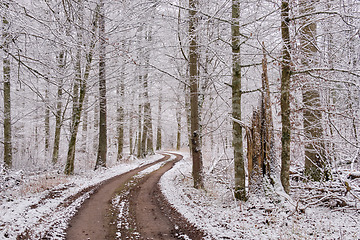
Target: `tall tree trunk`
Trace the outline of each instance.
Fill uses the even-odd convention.
[[[133,123],[132,118],[130,115],[129,122],[129,151],[130,155],[133,155],[134,153],[134,145],[133,130]]]
[[[150,49],[146,49],[145,56],[145,69],[144,82],[143,80],[144,86],[144,96],[145,100],[144,109],[144,127],[145,127],[147,131],[146,148],[146,154],[154,154],[153,141],[153,136],[152,119],[151,104],[149,96],[149,77],[148,72],[149,74],[150,60]],[[151,44],[152,38],[152,31],[151,26],[145,33],[145,39],[147,43],[147,44]]]
[[[178,150],[179,151],[181,147],[181,111],[180,106],[178,106],[176,112],[177,129],[177,137],[176,150]],[[180,103],[177,104],[180,105]],[[180,102],[180,99],[179,100]]]
[[[187,135],[188,142],[190,153],[192,153],[191,130],[191,115],[190,98],[190,93],[189,95],[190,89],[189,91],[188,86],[185,85],[184,87],[185,91],[185,103],[186,117]]]
[[[158,122],[157,129],[156,146],[156,150],[160,150],[162,147],[162,140],[161,123],[162,105],[162,91],[161,89],[159,93],[158,108]]]
[[[55,126],[54,143],[52,157],[52,161],[55,165],[58,161],[60,142],[61,131],[62,121],[62,105],[63,85],[63,76],[59,76],[57,84],[57,98],[56,107]],[[58,68],[60,73],[63,73],[64,67],[65,69],[66,61],[65,53],[62,49],[57,57],[58,64]]]
[[[75,151],[77,135],[80,122],[84,99],[86,94],[87,82],[90,72],[96,40],[96,32],[98,20],[98,10],[94,11],[95,15],[92,24],[92,37],[89,48],[89,52],[86,55],[86,63],[84,75],[81,79],[80,84],[79,98],[78,103],[75,110],[73,113],[71,127],[71,134],[69,144],[65,169],[64,173],[69,175],[74,173],[74,169]],[[81,65],[76,64],[78,65],[76,70],[78,73],[81,72]],[[80,45],[78,42],[78,48]]]
[[[105,16],[104,1],[100,0],[99,5],[99,65],[99,100],[100,106],[99,111],[100,109],[99,122],[99,140],[97,160],[96,162],[95,169],[102,167],[106,167],[107,143],[107,129],[106,108],[107,110],[106,101],[106,77],[105,70],[106,50],[105,27]]]
[[[45,148],[46,156],[47,156],[49,151],[50,145],[50,113],[49,100],[49,96],[48,91],[49,93],[48,87],[49,87],[47,83],[47,88],[45,91],[45,114],[44,119],[45,137]],[[47,80],[48,82],[48,79]]]
[[[322,116],[321,110],[320,93],[316,83],[311,78],[304,77],[304,85],[302,94],[304,107],[303,113],[304,127],[304,134],[306,139],[305,146],[305,173],[316,182],[329,177],[329,171],[326,167],[325,145],[323,139]],[[300,33],[301,62],[304,67],[312,67],[317,65],[316,55],[318,51],[317,49],[316,36],[316,23],[311,14],[316,10],[314,5],[317,1],[313,0],[309,1],[301,0],[299,1],[300,13],[305,15],[310,13],[310,16],[304,17],[301,20]]]
[[[284,189],[286,193],[290,193],[290,184],[289,180],[290,166],[290,143],[291,139],[290,110],[290,82],[291,72],[290,65],[291,67],[290,46],[290,36],[289,27],[290,23],[289,12],[290,11],[289,4],[289,0],[283,0],[281,6],[281,32],[283,44],[282,54],[281,71],[281,115],[282,131],[282,135],[281,142],[282,140],[281,163],[281,181]]]
[[[142,132],[142,106],[143,105],[139,104],[138,109],[138,126],[137,143],[137,157],[139,158],[143,157],[142,138],[141,140]],[[141,81],[141,76],[139,76],[139,80]],[[140,93],[139,96],[141,99]]]
[[[122,71],[120,75],[120,79],[118,80],[117,91],[118,100],[117,105],[118,124],[117,133],[118,150],[117,155],[117,161],[120,161],[123,157],[124,137],[124,122],[125,118],[124,107],[123,108],[124,103],[125,85],[124,86],[125,68],[125,62],[123,62],[122,69]]]
[[[145,145],[143,146],[145,151],[145,154],[152,154],[154,153],[153,144],[153,138],[152,121],[151,106],[148,91],[148,77],[147,73],[145,77],[144,75],[144,88],[145,92],[144,93],[145,101],[146,101],[144,105],[144,126],[143,135],[143,139],[145,136],[146,140],[146,151],[145,149]]]
[[[134,104],[135,94],[133,90],[132,89],[130,93],[131,99],[131,107],[129,113],[128,111],[129,119],[129,141],[130,155],[134,155],[135,153],[136,140],[136,136],[137,135],[133,136],[134,132],[136,135],[136,131],[133,130],[134,120],[137,118],[134,117],[135,113],[135,108]]]
[[[240,11],[240,0],[232,0],[232,23],[231,27],[232,37],[232,117],[237,120],[241,122],[241,99],[242,95],[241,84],[240,42],[240,29],[239,25]],[[245,170],[243,152],[243,148],[242,127],[237,121],[233,121],[233,137],[234,159],[235,181],[235,198],[242,201],[246,200],[245,177]]]
[[[82,142],[81,151],[85,153],[87,153],[87,148],[88,124],[88,109],[87,111],[88,105],[88,95],[86,95],[84,101],[83,105],[84,113],[82,123]]]
[[[9,56],[11,37],[8,31],[10,26],[10,24],[7,19],[5,15],[2,18],[2,31],[3,47],[2,45],[3,51],[3,83],[4,105],[4,161],[4,165],[6,169],[10,169],[12,166],[12,137],[11,130],[12,132],[11,119],[11,99],[10,95],[11,91],[10,84],[11,81],[10,72],[11,69]],[[4,7],[8,8],[8,4],[4,3]]]
[[[189,0],[189,36],[190,40],[189,59],[190,92],[191,121],[191,138],[192,148],[191,146],[193,165],[193,169],[192,173],[194,182],[194,187],[198,189],[204,188],[203,175],[203,167],[201,145],[200,125],[199,116],[200,118],[199,109],[199,96],[198,87],[199,83],[198,62],[198,46],[196,29],[197,25],[197,10],[198,0]]]
[[[92,153],[95,154],[97,150],[98,146],[99,122],[99,107],[98,100],[97,96],[94,96],[95,100],[93,115],[93,130],[92,147]]]

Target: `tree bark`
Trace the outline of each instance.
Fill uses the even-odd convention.
[[[11,77],[10,72],[11,68],[9,56],[11,37],[10,33],[8,32],[10,25],[9,21],[7,19],[5,14],[2,18],[2,31],[3,47],[2,45],[3,51],[3,83],[4,105],[4,163],[4,167],[9,170],[12,166],[12,136],[11,131],[12,133],[11,116]],[[8,8],[8,4],[4,3],[4,7]]]
[[[117,155],[117,161],[119,161],[123,158],[124,138],[124,123],[125,117],[124,104],[125,86],[124,82],[125,74],[125,61],[123,61],[122,64],[121,68],[122,68],[121,72],[120,77],[117,84],[117,94],[118,98],[117,107],[118,122],[117,135],[118,150]]]
[[[106,167],[107,145],[107,114],[106,91],[106,73],[105,71],[106,49],[105,28],[104,1],[100,0],[99,5],[99,107],[100,105],[99,112],[100,112],[99,119],[99,134],[98,153],[95,168],[96,169],[100,167]]]
[[[146,139],[146,149],[145,153],[148,154],[154,154],[153,143],[153,135],[152,122],[151,105],[148,92],[148,77],[147,73],[145,77],[144,75],[144,82],[145,96],[144,96],[146,101],[144,105],[144,132],[146,132],[146,135],[144,136],[143,134],[143,138],[145,137]],[[144,148],[145,150],[145,145]]]
[[[162,91],[161,89],[159,93],[158,108],[158,124],[157,129],[156,146],[156,150],[160,150],[162,147],[162,140],[161,123],[162,105]]]
[[[142,104],[140,103],[138,107],[138,126],[137,143],[137,157],[139,158],[143,157],[143,151],[144,153],[142,146],[142,140],[141,135],[142,137]],[[142,78],[140,75],[139,78],[140,83]],[[141,98],[141,94],[139,94],[140,99]]]
[[[282,141],[281,162],[281,179],[282,185],[286,193],[290,193],[290,184],[289,180],[290,166],[290,143],[291,139],[290,110],[290,82],[291,72],[290,65],[291,67],[290,46],[290,37],[289,26],[290,22],[289,13],[290,9],[289,4],[289,0],[283,0],[281,6],[281,32],[283,44],[282,52],[281,73],[281,112],[282,134],[281,143]]]
[[[275,166],[274,147],[273,124],[272,118],[271,103],[269,85],[267,71],[267,61],[265,51],[262,63],[263,72],[262,75],[262,85],[261,104],[260,109],[255,110],[253,113],[252,125],[251,129],[247,130],[248,150],[248,162],[249,184],[249,191],[253,193],[260,190],[260,188],[264,182],[263,180],[266,176],[274,186],[275,182],[272,175]]]
[[[177,137],[176,150],[179,151],[181,147],[181,111],[179,106],[176,111],[177,128]]]
[[[62,105],[63,85],[63,77],[59,76],[57,84],[57,99],[56,106],[55,125],[54,144],[53,148],[52,159],[52,163],[55,165],[58,161],[59,154],[60,140],[61,133],[62,119]],[[62,73],[65,67],[66,63],[66,60],[65,53],[62,49],[57,57],[59,72]]]
[[[120,161],[123,157],[124,138],[124,121],[125,119],[124,114],[124,109],[122,105],[123,103],[124,90],[124,86],[122,83],[121,89],[119,95],[120,95],[122,100],[120,101],[122,102],[118,103],[118,107],[117,111],[118,113],[118,119],[117,140],[118,144],[117,161]]]
[[[197,26],[197,10],[198,0],[189,0],[189,36],[190,40],[189,59],[190,92],[191,121],[191,138],[192,148],[191,146],[193,165],[193,169],[192,173],[194,182],[194,187],[198,189],[204,188],[203,177],[203,167],[201,146],[201,142],[199,114],[199,96],[198,87],[199,83],[198,64],[198,48],[196,28]]]
[[[302,90],[304,110],[303,111],[304,134],[306,139],[305,142],[305,172],[312,180],[319,181],[323,179],[328,179],[330,173],[326,166],[325,145],[323,139],[322,116],[321,110],[320,93],[316,83],[309,77],[303,76],[304,86]],[[317,51],[316,34],[317,28],[316,23],[312,17],[313,16],[309,16],[301,18],[300,29],[300,36],[301,62],[304,67],[314,67],[318,64],[317,57]],[[312,1],[299,0],[300,14],[310,14],[316,10],[314,4],[318,1],[310,0]]]
[[[80,122],[83,105],[84,99],[86,94],[87,82],[90,72],[96,40],[96,32],[98,21],[98,10],[96,10],[94,18],[92,22],[92,37],[89,51],[86,55],[86,63],[84,75],[81,79],[80,86],[79,96],[79,100],[75,110],[73,113],[71,127],[71,134],[69,144],[65,169],[64,173],[68,175],[73,174],[74,172],[75,148],[78,130]],[[81,71],[81,69],[77,69],[76,71]]]
[[[83,107],[84,111],[84,113],[82,123],[82,143],[81,150],[83,153],[87,153],[87,144],[88,138],[87,140],[88,132],[88,109],[87,111],[88,105],[88,95],[85,96]]]
[[[232,40],[232,117],[237,120],[241,121],[241,100],[242,94],[241,87],[241,79],[240,46],[240,29],[239,25],[240,11],[240,0],[232,0],[232,22],[231,26]],[[245,176],[245,170],[243,153],[243,149],[242,126],[237,122],[233,121],[233,138],[234,160],[235,193],[235,198],[239,200],[246,201]]]
[[[47,157],[49,151],[50,145],[50,115],[49,98],[49,94],[48,85],[47,83],[47,88],[45,91],[45,115],[44,119],[45,137],[45,151]]]

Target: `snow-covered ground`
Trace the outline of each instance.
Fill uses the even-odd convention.
[[[112,177],[126,172],[145,164],[153,162],[163,157],[157,154],[146,159],[136,160],[118,165],[108,169],[101,169],[71,176],[67,176],[53,172],[49,173],[27,174],[23,172],[12,173],[9,175],[2,175],[0,181],[0,239],[17,239],[18,235],[23,237],[19,239],[40,239],[46,236],[50,239],[64,239],[64,231],[70,218],[74,215],[77,209],[87,197],[88,198],[91,192],[91,187],[103,181]],[[90,191],[85,190],[90,188]]]
[[[233,197],[231,189],[226,187],[223,182],[218,182],[213,179],[207,178],[206,183],[205,190],[197,190],[192,187],[191,170],[191,162],[188,155],[182,154],[185,156],[184,160],[176,164],[173,169],[164,174],[160,182],[161,188],[166,197],[172,205],[192,223],[201,229],[208,233],[207,239],[327,239],[360,239],[360,202],[355,203],[355,208],[351,208],[320,206],[315,204],[307,206],[304,212],[299,211],[295,211],[297,203],[296,198],[300,196],[297,192],[292,193],[291,197],[295,200],[291,202],[286,201],[276,204],[271,203],[264,198],[252,199],[244,203],[236,202]]]
[[[187,153],[181,153],[185,157],[162,177],[160,183],[162,191],[171,204],[192,223],[207,233],[207,239],[360,239],[360,201],[349,194],[329,199],[335,201],[335,205],[331,208],[331,201],[327,201],[328,206],[321,206],[321,198],[307,193],[306,186],[301,183],[293,183],[294,190],[291,195],[292,201],[283,201],[275,204],[261,197],[253,198],[244,203],[235,201],[233,197],[232,186],[217,173],[207,176],[205,183],[205,190],[197,190],[192,187],[191,168],[191,162]],[[126,172],[139,166],[158,160],[163,155],[156,155],[144,160],[136,160],[107,169],[77,174],[69,177],[55,172],[36,174],[27,174],[23,172],[12,173],[8,175],[2,175],[0,179],[0,239],[15,239],[20,236],[24,239],[40,239],[46,236],[50,239],[64,239],[64,232],[68,221],[75,213],[77,209],[85,199],[89,197],[93,186],[116,175]],[[336,205],[336,199],[344,199],[352,203],[352,207],[342,207]],[[140,177],[160,167],[162,163],[149,168],[138,174]],[[357,179],[350,183],[360,189],[360,181]],[[124,207],[122,203],[118,203],[120,210]],[[308,205],[304,204],[304,199],[308,199]],[[304,211],[295,211],[303,207]]]

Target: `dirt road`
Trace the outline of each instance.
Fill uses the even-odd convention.
[[[162,175],[171,168],[178,161],[182,159],[182,156],[176,154],[175,160],[169,161],[170,155],[163,153],[164,157],[153,164],[149,164],[106,181],[90,198],[83,203],[78,212],[69,223],[69,227],[66,232],[66,239],[73,240],[92,239],[96,240],[107,239],[189,239],[201,239],[204,234],[198,231],[170,206],[162,195],[157,183]],[[136,174],[145,169],[160,162],[166,162],[162,167],[145,175],[137,176]]]

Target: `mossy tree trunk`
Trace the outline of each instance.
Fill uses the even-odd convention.
[[[198,87],[199,83],[198,62],[198,40],[196,31],[197,27],[197,14],[198,0],[189,0],[189,37],[190,41],[189,58],[189,66],[190,88],[190,98],[191,118],[190,116],[191,124],[191,147],[193,166],[192,172],[194,183],[194,187],[198,189],[204,188],[203,175],[203,168],[202,155],[201,144],[200,125],[199,102],[199,94]]]
[[[3,81],[4,117],[4,121],[3,125],[4,129],[4,165],[6,169],[10,169],[12,166],[12,140],[11,109],[11,74],[10,76],[11,68],[9,54],[10,48],[11,36],[9,31],[10,24],[5,14],[2,18],[2,39],[3,43],[2,47],[3,51]],[[8,4],[4,2],[5,12],[9,8]]]
[[[161,124],[162,106],[162,91],[161,88],[159,92],[158,107],[158,123],[157,128],[156,145],[156,150],[160,150],[162,147],[162,137]]]
[[[98,153],[95,168],[96,169],[100,167],[106,167],[107,155],[107,111],[106,88],[106,47],[105,24],[105,16],[104,1],[100,0],[99,3],[99,63],[99,114],[100,112],[99,119],[99,132]]]
[[[180,150],[181,146],[181,114],[179,106],[176,111],[176,115],[177,127],[177,133],[176,146],[176,150]]]
[[[89,77],[94,51],[96,40],[96,31],[98,23],[98,10],[95,10],[94,13],[95,14],[92,22],[92,30],[91,28],[92,37],[89,48],[89,50],[86,55],[86,62],[84,74],[81,78],[79,92],[78,104],[76,104],[76,108],[73,111],[71,126],[71,134],[68,148],[67,159],[65,168],[64,173],[69,175],[74,173],[74,162],[75,158],[76,142],[78,130],[80,123],[81,115],[83,108],[83,103],[85,98],[87,86],[87,81]],[[75,72],[76,70],[77,74],[81,73],[81,65],[77,61]],[[80,42],[78,42],[78,47],[81,47]],[[79,59],[75,60],[79,61]]]
[[[57,94],[56,105],[55,122],[55,126],[54,141],[52,157],[52,163],[55,164],[58,162],[59,153],[60,141],[61,134],[62,120],[62,107],[63,85],[63,77],[61,76],[60,75],[57,81]],[[62,49],[57,57],[57,59],[59,72],[62,73],[66,65],[66,58],[65,51],[63,50]]]
[[[46,88],[45,93],[45,106],[44,121],[45,139],[45,152],[47,158],[48,154],[50,147],[50,114],[49,97],[49,87],[48,82]],[[48,79],[46,80],[48,81]]]
[[[282,142],[281,159],[281,179],[282,185],[286,193],[290,193],[290,184],[289,180],[290,168],[290,143],[291,139],[290,108],[290,86],[291,72],[290,65],[291,67],[290,44],[290,33],[289,28],[290,22],[289,13],[290,11],[289,0],[283,0],[281,4],[281,29],[282,43],[283,45],[282,50],[281,73],[281,113],[282,133],[281,144]]]
[[[118,99],[117,106],[117,151],[118,149],[117,156],[117,161],[119,161],[123,158],[124,138],[124,131],[125,111],[124,109],[125,91],[125,61],[126,60],[122,59],[122,63],[120,76],[117,83],[117,95]],[[123,42],[122,46],[125,47],[125,45]]]
[[[245,169],[243,151],[242,127],[238,121],[242,121],[241,120],[241,99],[242,95],[241,84],[241,68],[240,45],[240,28],[239,24],[240,12],[240,0],[232,0],[232,22],[231,26],[232,40],[232,117],[237,121],[233,121],[233,147],[234,151],[235,191],[235,198],[239,200],[246,201],[245,174]]]

